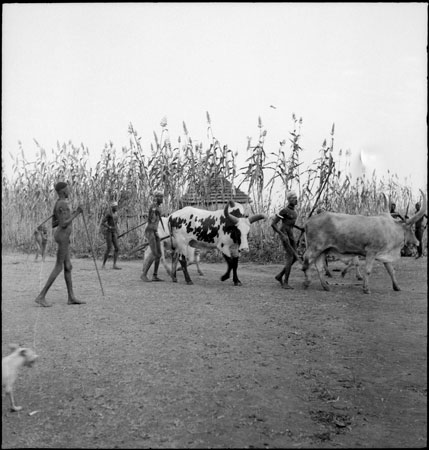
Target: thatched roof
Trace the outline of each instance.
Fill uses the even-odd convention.
[[[181,199],[183,205],[204,205],[208,207],[220,207],[230,200],[243,204],[251,203],[252,201],[248,195],[247,195],[239,189],[234,187],[228,179],[222,178],[212,179],[210,183],[206,188],[206,192],[196,192],[195,187],[191,186],[186,194]]]

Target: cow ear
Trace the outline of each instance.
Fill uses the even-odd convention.
[[[25,349],[21,349],[19,353],[22,357],[25,357],[27,353],[27,349],[23,348]]]

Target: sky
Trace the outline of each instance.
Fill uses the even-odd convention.
[[[21,142],[27,160],[33,161],[37,149],[34,139],[49,153],[57,145],[70,141],[88,148],[92,163],[97,161],[105,144],[111,141],[118,150],[129,143],[128,126],[131,122],[140,136],[143,149],[149,154],[154,130],[160,135],[162,117],[166,116],[171,142],[183,135],[183,121],[194,141],[208,142],[206,112],[210,113],[213,134],[221,143],[238,152],[237,164],[246,159],[247,135],[255,145],[259,135],[258,116],[267,132],[264,150],[277,153],[280,141],[288,139],[293,127],[292,114],[302,118],[301,136],[302,158],[309,163],[316,158],[324,140],[330,141],[331,127],[335,123],[334,151],[351,151],[351,169],[354,177],[375,172],[378,179],[386,175],[388,170],[414,189],[427,187],[427,3],[259,3],[135,3],[3,4],[2,45],[2,164],[7,176],[12,174],[12,155],[17,153]]]

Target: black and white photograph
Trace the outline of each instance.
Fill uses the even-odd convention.
[[[427,448],[427,331],[428,3],[424,2],[191,2],[23,3],[2,3],[1,217],[2,235],[2,448],[236,449],[305,448]]]

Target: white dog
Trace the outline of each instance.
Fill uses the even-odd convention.
[[[15,344],[10,344],[9,348],[14,351],[10,354],[2,358],[2,384],[5,388],[6,395],[9,395],[11,404],[11,411],[19,411],[23,408],[15,405],[13,394],[13,386],[18,374],[20,367],[23,366],[31,367],[38,357],[32,349],[28,348],[22,348]]]

